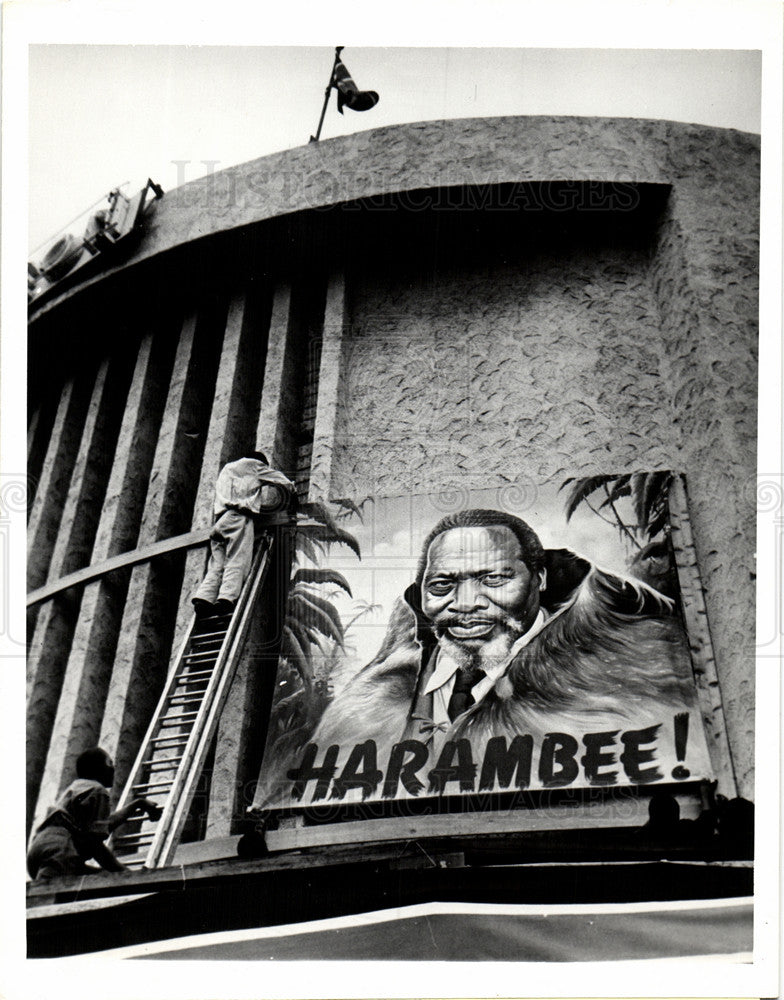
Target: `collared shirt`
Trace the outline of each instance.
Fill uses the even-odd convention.
[[[108,790],[96,780],[78,778],[67,787],[40,825],[39,830],[51,825],[63,825],[73,834],[96,837],[104,840],[109,834],[110,799]]]
[[[437,654],[436,667],[422,694],[433,694],[433,723],[443,732],[451,723],[448,713],[448,706],[455,683],[456,675],[461,663],[441,646]],[[507,657],[490,666],[483,677],[470,690],[475,703],[481,701],[493,687],[498,679],[504,675],[513,659],[542,629],[547,619],[544,609],[540,609],[532,625],[512,646]]]
[[[235,509],[247,514],[259,514],[263,510],[280,504],[279,488],[291,492],[294,488],[290,480],[282,473],[253,458],[243,458],[223,466],[216,483],[215,494],[214,514],[217,518],[229,509]]]

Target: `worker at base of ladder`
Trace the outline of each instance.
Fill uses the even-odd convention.
[[[27,854],[27,865],[30,876],[38,882],[57,877],[95,873],[96,869],[84,863],[92,858],[108,871],[124,871],[125,867],[104,842],[111,832],[133,816],[145,813],[152,821],[160,818],[161,810],[154,802],[142,797],[135,798],[122,808],[110,813],[109,790],[114,782],[113,760],[103,748],[95,747],[82,752],[76,762],[77,779],[68,786],[37,829]]]
[[[245,580],[250,572],[253,557],[254,519],[262,519],[272,514],[294,510],[296,503],[295,485],[282,473],[270,467],[263,452],[253,452],[224,466],[216,481],[214,507],[215,522],[210,537],[210,554],[206,575],[192,599],[195,613],[198,618],[230,614],[233,610]]]

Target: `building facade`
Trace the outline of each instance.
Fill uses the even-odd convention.
[[[145,234],[123,260],[32,305],[30,317],[28,791],[28,828],[69,780],[78,752],[98,742],[116,757],[118,788],[125,782],[191,613],[190,596],[204,568],[204,547],[184,543],[153,559],[134,561],[146,547],[209,527],[214,480],[225,460],[258,447],[296,480],[301,498],[388,496],[485,488],[525,491],[533,483],[667,468],[685,474],[694,553],[704,592],[703,623],[715,660],[719,726],[731,760],[726,795],[753,798],[754,710],[753,665],[759,138],[746,133],[664,121],[524,117],[430,122],[381,129],[310,145],[222,171],[167,193],[150,214]],[[208,777],[192,817],[192,838],[210,840],[238,833],[261,761],[266,710],[251,641],[223,711]],[[72,575],[91,567],[89,580],[73,583]]]

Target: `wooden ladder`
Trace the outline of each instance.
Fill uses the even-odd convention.
[[[199,778],[237,667],[254,606],[268,574],[273,546],[273,531],[265,531],[261,536],[249,576],[245,582],[232,614],[194,619],[171,669],[164,689],[118,804],[119,809],[138,796],[149,798],[163,809],[160,819],[152,821],[146,815],[130,818],[122,828],[126,832],[112,836],[110,843],[116,855],[129,868],[161,868],[171,863],[192,802]]]

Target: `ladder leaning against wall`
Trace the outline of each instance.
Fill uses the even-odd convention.
[[[254,607],[268,580],[273,548],[277,532],[269,527],[260,535],[251,570],[231,615],[194,618],[169,672],[166,684],[118,804],[119,809],[140,795],[150,799],[163,809],[160,818],[155,822],[144,815],[130,818],[123,826],[124,833],[113,835],[110,844],[117,855],[128,868],[161,868],[172,862],[206,757],[237,668]]]

